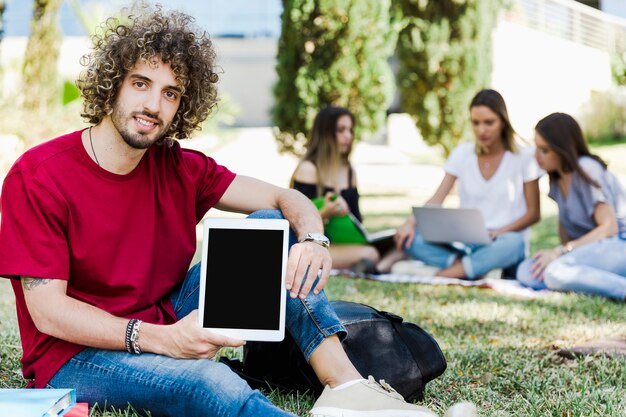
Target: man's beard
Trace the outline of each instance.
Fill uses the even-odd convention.
[[[169,128],[169,123],[167,126],[163,126],[163,121],[156,116],[145,111],[141,112],[126,113],[118,107],[112,111],[111,119],[114,126],[127,145],[134,149],[146,149],[162,139]],[[127,127],[126,123],[134,118],[134,116],[140,114],[158,121],[158,126],[162,129],[153,140],[149,140],[148,136],[140,133],[132,133]]]

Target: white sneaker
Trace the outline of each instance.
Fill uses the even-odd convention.
[[[439,269],[433,266],[424,263],[420,261],[410,260],[396,262],[391,268],[391,272],[395,274],[403,274],[423,276],[434,276]]]
[[[473,403],[465,402],[461,402],[454,405],[447,410],[444,417],[477,417],[477,413],[476,408]]]
[[[383,380],[377,383],[372,376],[367,379],[341,390],[333,390],[327,385],[310,412],[312,417],[432,417],[437,415],[426,408],[405,402],[404,398]]]
[[[483,276],[482,278],[491,279],[498,279],[502,278],[503,270],[501,269],[493,269]]]

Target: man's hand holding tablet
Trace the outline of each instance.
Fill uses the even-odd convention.
[[[186,359],[213,358],[222,347],[239,347],[244,345],[246,341],[236,338],[227,336],[202,328],[198,328],[198,310],[195,310],[177,322],[171,325],[172,332],[169,340],[156,340],[148,342],[155,346],[162,346],[160,353],[175,358]],[[149,333],[145,333],[144,337],[148,337]],[[149,326],[149,324],[144,324],[144,326]]]
[[[289,291],[292,298],[299,297],[303,300],[312,289],[315,294],[319,293],[326,284],[328,280],[332,264],[331,258],[327,248],[329,244],[328,240],[325,236],[318,234],[311,233],[306,235],[300,243],[296,244],[291,248],[288,261],[286,279],[286,287]],[[310,273],[315,270],[315,274]],[[316,284],[313,289],[314,282]]]

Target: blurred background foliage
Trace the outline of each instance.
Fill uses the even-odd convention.
[[[34,112],[38,116],[45,115],[51,107],[57,105],[59,96],[58,73],[56,64],[59,56],[61,39],[58,18],[58,14],[61,4],[61,0],[35,0],[33,8],[33,14],[31,22],[31,32],[26,49],[24,60],[23,73],[22,104],[25,110]]]
[[[58,25],[60,5],[65,1],[71,8],[87,34],[91,35],[107,17],[107,9],[103,4],[95,2],[82,4],[75,0],[35,0],[33,6],[33,14],[31,20],[31,31],[23,58],[10,64],[11,72],[18,75],[16,82],[20,86],[11,92],[0,91],[0,134],[16,136],[20,141],[15,152],[28,148],[46,139],[65,133],[70,129],[77,129],[87,126],[80,117],[81,109],[80,93],[74,80],[65,79],[58,74],[57,65],[62,37]],[[217,111],[202,124],[202,133],[215,134],[222,127],[233,125],[239,109],[227,95],[221,95]],[[6,6],[5,0],[0,0],[0,43],[2,39],[2,16]],[[0,172],[6,171],[8,162],[0,161]],[[0,66],[0,76],[6,68]]]
[[[626,139],[626,86],[620,86],[604,92],[593,92],[588,103],[583,109],[580,117],[580,121],[587,139],[591,143],[601,145],[615,144],[622,140]]]
[[[278,42],[273,118],[274,130],[280,150],[300,155],[314,117],[321,107],[332,104],[347,107],[357,115],[356,140],[384,135],[388,111],[400,111],[410,114],[425,143],[437,145],[447,154],[459,140],[468,136],[467,106],[475,91],[490,86],[492,34],[498,13],[507,6],[507,0],[282,0],[283,7],[281,36]],[[32,31],[23,59],[19,63],[19,77],[12,92],[0,92],[0,124],[4,134],[15,134],[27,147],[66,130],[68,126],[80,126],[81,121],[74,110],[64,111],[63,106],[73,105],[79,95],[73,80],[61,79],[56,70],[61,37],[57,25],[60,4],[64,1],[68,3],[87,32],[91,33],[106,16],[102,3],[89,3],[88,7],[75,0],[37,0],[33,2]],[[601,141],[609,137],[618,139],[626,136],[626,108],[623,90],[596,93],[581,121],[590,139]],[[222,97],[220,108],[203,126],[205,131],[214,132],[221,126],[233,125],[238,110],[228,97]],[[617,84],[626,84],[626,58],[615,55],[613,62],[613,76]],[[7,0],[0,0],[0,43],[3,35],[2,16]]]
[[[281,36],[279,40],[276,71],[279,78],[274,90],[275,104],[272,113],[276,134],[281,150],[301,155],[305,142],[305,136],[312,126],[314,118],[318,110],[328,105],[342,106],[353,110],[357,119],[355,137],[370,134],[384,126],[386,119],[386,110],[389,106],[393,95],[393,76],[388,61],[393,53],[397,34],[390,29],[390,0],[284,0]]]
[[[283,150],[300,154],[316,113],[320,108],[331,104],[347,107],[355,113],[358,119],[356,138],[371,136],[384,127],[386,111],[395,88],[399,91],[401,109],[412,116],[426,143],[441,146],[446,154],[466,135],[468,126],[465,108],[477,90],[488,86],[491,72],[491,34],[503,0],[393,0],[389,1],[355,0],[330,1],[326,0],[284,0],[283,25],[279,43],[277,71],[279,80],[274,90],[275,104],[273,115],[276,136]],[[398,62],[397,79],[392,79],[390,60]]]
[[[491,34],[495,25],[497,14],[502,4],[502,0],[425,0],[419,1],[395,0],[394,5],[402,16],[402,28],[399,35],[397,53],[399,62],[398,83],[402,109],[412,115],[425,142],[431,145],[439,144],[447,155],[467,133],[468,127],[467,109],[472,97],[479,90],[489,86],[491,70]]]

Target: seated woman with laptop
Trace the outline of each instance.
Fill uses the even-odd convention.
[[[538,122],[535,129],[536,157],[540,167],[548,171],[550,182],[549,196],[557,203],[559,210],[559,232],[562,244],[555,248],[542,250],[519,266],[517,277],[520,282],[535,289],[547,288],[560,291],[572,291],[598,295],[626,302],[626,191],[601,158],[591,153],[585,141],[580,127],[574,118],[564,113],[553,113]]]
[[[329,106],[318,112],[313,127],[308,139],[306,152],[293,173],[290,186],[312,199],[319,200],[320,213],[325,223],[336,217],[345,216],[350,213],[360,222],[362,218],[359,207],[359,193],[357,188],[356,175],[350,161],[350,155],[352,148],[355,119],[350,111],[341,107]],[[333,262],[333,267],[338,269],[351,268],[359,272],[376,273],[380,255],[373,245],[361,243],[343,243],[331,245],[330,252]]]
[[[529,148],[518,149],[515,132],[511,125],[504,100],[498,92],[487,89],[477,93],[470,105],[470,116],[475,139],[474,143],[462,143],[453,150],[444,166],[445,175],[434,194],[425,205],[441,205],[457,181],[461,208],[480,210],[491,239],[490,243],[450,242],[432,241],[426,240],[420,230],[420,225],[412,214],[398,230],[395,237],[397,249],[402,250],[411,258],[422,261],[427,266],[411,272],[423,275],[433,275],[474,280],[482,277],[493,270],[501,269],[512,271],[525,258],[528,245],[528,228],[540,219],[538,178],[543,174],[533,157],[533,150]],[[399,273],[405,272],[398,262],[391,271]],[[451,226],[447,223],[436,226],[443,230]]]

